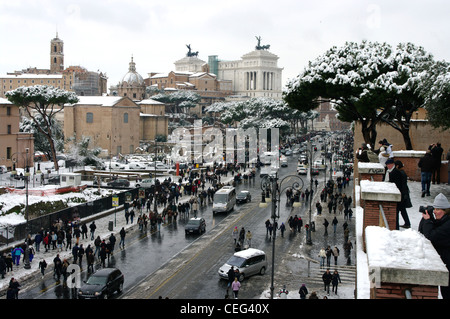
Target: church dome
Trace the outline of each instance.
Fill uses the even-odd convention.
[[[122,79],[122,83],[120,84],[125,84],[125,82],[126,82],[128,86],[140,86],[144,85],[144,80],[142,76],[137,72],[136,71],[136,67],[132,56],[130,64],[129,65],[129,69],[128,73],[126,73]]]

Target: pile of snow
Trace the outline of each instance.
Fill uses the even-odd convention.
[[[102,189],[87,188],[80,193],[73,193],[59,194],[44,196],[40,196],[28,195],[28,205],[40,202],[63,201],[67,201],[69,206],[74,206],[79,205],[79,203],[70,201],[70,199],[78,198],[83,199],[86,201],[92,201],[102,197],[110,196],[112,193],[117,191]],[[0,226],[17,225],[26,222],[24,214],[18,214],[14,213],[6,214],[5,213],[14,207],[20,205],[25,205],[25,196],[22,194],[10,193],[6,193],[0,196]],[[32,189],[47,189],[52,186],[45,186]]]
[[[432,245],[430,241],[417,231],[412,229],[408,229],[400,231],[394,230],[389,230],[385,228],[376,226],[368,226],[365,230],[367,253],[369,263],[371,267],[395,268],[425,270],[439,270],[446,271],[446,268],[440,257]]]

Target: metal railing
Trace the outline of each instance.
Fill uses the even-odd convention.
[[[387,228],[388,230],[390,229],[389,226],[387,219],[382,206],[383,205],[379,204],[380,214],[380,226]]]

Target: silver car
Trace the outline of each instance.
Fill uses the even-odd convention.
[[[267,268],[267,260],[264,251],[252,248],[250,248],[237,252],[219,269],[219,277],[228,280],[228,272],[232,266],[239,271],[239,275],[238,280],[241,281],[250,276],[257,274],[264,275]]]

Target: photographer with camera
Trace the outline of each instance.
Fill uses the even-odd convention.
[[[422,214],[422,219],[419,225],[419,232],[423,234],[428,239],[429,239],[445,264],[448,270],[450,271],[450,204],[447,198],[441,193],[435,197],[433,206],[428,206],[426,207],[420,206],[419,210]],[[443,299],[450,299],[450,281],[447,287],[441,286],[440,288]]]

